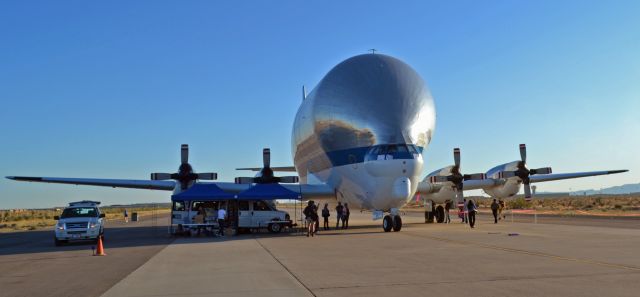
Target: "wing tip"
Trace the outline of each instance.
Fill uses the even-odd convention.
[[[609,174],[614,174],[627,172],[630,170],[625,169],[623,170],[610,170],[606,173]]]
[[[15,176],[6,176],[7,179],[19,181],[43,181],[43,178],[41,177],[33,177]]]

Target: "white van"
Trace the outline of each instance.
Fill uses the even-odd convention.
[[[217,222],[217,210],[221,207],[227,210],[227,224],[232,225],[236,218],[236,208],[237,212],[238,228],[247,229],[256,229],[265,228],[274,233],[280,233],[284,227],[291,227],[292,223],[290,216],[287,212],[278,210],[273,202],[262,200],[222,200],[220,201],[174,201],[172,208],[172,225],[177,226],[194,223],[194,219],[200,209],[204,209],[206,216],[205,221],[214,223]]]

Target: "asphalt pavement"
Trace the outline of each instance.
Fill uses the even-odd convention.
[[[78,242],[59,247],[54,246],[53,230],[29,231],[9,233],[0,233],[0,296],[98,296],[146,262],[169,244],[172,240],[167,233],[167,224],[170,217],[166,214],[153,219],[149,217],[142,217],[140,222],[107,221],[106,225],[104,246],[108,256],[92,256],[95,243],[89,242]]]

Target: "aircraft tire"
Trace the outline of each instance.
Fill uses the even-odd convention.
[[[393,219],[393,230],[396,232],[400,231],[402,227],[402,221],[400,216],[399,215],[395,215]]]
[[[444,207],[441,205],[440,205],[436,207],[435,216],[435,218],[437,223],[443,223],[445,218],[444,217]]]
[[[393,220],[390,215],[386,215],[383,219],[383,228],[385,232],[389,232],[392,230],[393,226]]]

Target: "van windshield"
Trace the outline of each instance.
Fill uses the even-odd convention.
[[[94,207],[75,207],[73,208],[67,208],[65,209],[60,217],[61,219],[79,217],[96,217],[98,216],[98,212],[96,208]]]

